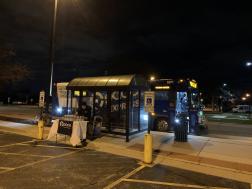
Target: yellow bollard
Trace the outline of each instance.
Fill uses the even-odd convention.
[[[144,139],[144,163],[149,164],[153,163],[152,162],[152,154],[153,142],[152,135],[150,134],[145,134]]]
[[[41,140],[43,139],[43,135],[44,125],[44,121],[43,120],[39,120],[38,123],[38,139]]]

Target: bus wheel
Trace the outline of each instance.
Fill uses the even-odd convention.
[[[156,130],[158,131],[165,132],[163,131],[168,131],[169,126],[167,120],[163,119],[158,119],[156,122]]]

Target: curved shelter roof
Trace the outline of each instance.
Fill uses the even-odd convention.
[[[89,77],[84,77],[76,78],[70,81],[68,85],[67,89],[71,90],[72,89],[94,88],[137,88],[135,89],[145,88],[147,87],[147,83],[145,79],[142,77],[134,75],[119,75],[117,76],[109,76]]]

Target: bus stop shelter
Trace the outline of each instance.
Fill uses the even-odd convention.
[[[86,77],[76,78],[70,81],[67,87],[67,105],[69,110],[74,114],[82,104],[85,103],[90,106],[92,111],[91,115],[92,119],[96,116],[100,116],[103,118],[102,131],[105,132],[118,135],[125,135],[127,143],[130,136],[139,132],[146,130],[148,126],[148,114],[144,110],[144,91],[148,90],[148,84],[146,80],[142,77],[137,75],[121,75],[119,76],[110,76],[90,77]]]

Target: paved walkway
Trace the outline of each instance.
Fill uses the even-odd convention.
[[[37,125],[33,125],[20,123],[5,121],[0,121],[0,131],[6,131],[12,133],[20,134],[21,135],[28,136],[33,138],[37,138],[38,133],[38,129]],[[50,128],[48,127],[44,127],[44,136],[47,136],[49,132]]]
[[[153,147],[155,155],[160,155],[183,160],[185,161],[189,161],[201,164],[209,164],[218,166],[226,168],[229,168],[252,173],[252,139],[248,138],[237,137],[235,140],[227,139],[221,139],[206,137],[193,136],[189,136],[189,139],[186,143],[174,141],[174,135],[171,133],[165,133],[153,132]],[[144,148],[143,140],[144,134],[139,134],[138,137],[133,138],[129,143],[125,143],[121,138],[105,136],[94,141],[93,143],[98,147],[109,145],[118,148],[143,152]]]

